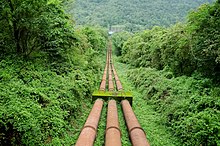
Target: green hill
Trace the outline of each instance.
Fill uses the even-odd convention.
[[[184,19],[188,11],[195,8],[204,3],[210,3],[215,0],[157,0],[151,1],[153,0],[82,0],[75,0],[75,2],[70,4],[69,13],[72,14],[78,24],[88,24],[95,25],[97,24],[106,27],[110,25],[125,25],[127,29],[131,30],[132,29],[133,31],[138,29],[149,28],[156,25],[163,26],[168,26],[177,22],[186,20]]]

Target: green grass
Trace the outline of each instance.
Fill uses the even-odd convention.
[[[105,102],[103,106],[103,107],[100,120],[99,123],[97,134],[96,140],[94,144],[94,146],[104,146],[105,142],[104,144],[105,140],[105,131],[106,127],[107,111],[107,102]]]
[[[93,105],[92,105],[90,100],[87,99],[86,98],[82,104],[82,111],[79,115],[74,121],[73,119],[71,124],[73,128],[74,126],[74,128],[71,135],[72,135],[72,140],[73,138],[74,144],[75,144],[83,127],[86,121],[91,110]]]
[[[147,135],[147,138],[151,146],[162,146],[160,145],[167,146],[178,146],[183,145],[179,142],[178,138],[174,137],[169,129],[165,125],[163,117],[161,117],[161,115],[155,111],[154,110],[153,105],[152,105],[147,102],[148,101],[143,99],[143,96],[141,92],[134,88],[134,87],[131,82],[127,78],[126,73],[129,69],[127,65],[125,64],[119,63],[116,58],[114,64],[118,74],[123,86],[126,91],[131,91],[133,94],[133,107],[132,107],[142,127],[145,131]],[[122,138],[122,141],[123,145],[127,145],[126,142],[127,142],[127,138]],[[123,130],[123,135],[127,135],[124,133],[128,132]]]
[[[130,143],[129,135],[127,131],[126,122],[125,122],[122,109],[121,104],[119,104],[117,105],[118,109],[118,113],[119,119],[120,128],[122,135],[121,139],[122,145],[123,146],[132,146],[131,141]]]
[[[101,117],[99,123],[97,135],[96,140],[94,144],[94,146],[104,146],[105,144],[105,131],[106,127],[107,113],[107,104],[108,106],[107,102],[105,102],[103,107]],[[129,136],[127,130],[125,121],[124,120],[122,109],[120,103],[117,103],[118,112],[120,128],[122,135],[121,139],[122,143],[123,146],[131,146],[131,141],[130,143]]]
[[[101,117],[99,123],[97,135],[96,140],[94,144],[94,146],[104,146],[105,144],[105,135],[107,115],[107,104],[108,106],[107,102],[105,102],[103,107]],[[124,120],[122,109],[120,103],[117,103],[118,113],[119,118],[120,128],[122,135],[121,139],[122,143],[123,146],[131,146],[131,141],[130,143],[129,136],[127,130],[125,121]]]
[[[149,104],[148,101],[143,99],[143,95],[142,94],[138,89],[134,88],[134,86],[130,80],[128,80],[126,74],[129,69],[127,65],[125,64],[119,63],[116,58],[113,60],[117,60],[114,63],[116,69],[123,86],[126,92],[127,91],[132,92],[133,98],[133,109],[142,127],[145,131],[147,135],[147,138],[151,146],[178,146],[183,145],[179,142],[178,138],[174,137],[168,127],[165,126],[165,121],[161,115],[154,110],[153,105]],[[105,142],[105,131],[106,127],[107,109],[107,102],[105,102],[102,111],[101,117],[99,123],[97,135],[96,140],[94,144],[94,146],[104,146]],[[117,104],[120,127],[122,135],[121,139],[122,143],[123,146],[130,146],[132,145],[130,141],[126,125],[123,114],[122,108],[120,104],[120,103]],[[74,133],[73,137],[76,141],[82,127],[85,122],[92,107],[92,105],[89,101],[88,103],[84,105],[85,112],[81,113],[80,117],[77,119],[73,125],[78,129],[75,129],[76,133]]]

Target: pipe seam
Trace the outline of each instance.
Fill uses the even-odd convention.
[[[142,130],[144,134],[146,137],[146,134],[143,128],[141,127],[134,127],[129,130],[129,135],[131,135],[131,132],[137,129],[141,130],[141,132]]]
[[[87,125],[83,127],[81,131],[82,131],[87,128],[93,129],[97,134],[97,129],[94,127],[90,125]]]
[[[107,131],[111,129],[117,129],[115,130],[119,131],[121,137],[122,135],[121,130],[117,127],[115,126],[111,126],[107,128],[105,133],[109,132]]]

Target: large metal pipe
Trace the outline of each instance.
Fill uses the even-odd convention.
[[[122,91],[123,89],[123,88],[118,76],[113,64],[112,63],[112,68],[115,80],[117,88],[118,91]]]
[[[122,91],[123,89],[122,85],[119,79],[118,81],[117,79],[116,83],[117,89],[118,91]]]
[[[121,133],[119,125],[118,116],[116,101],[114,100],[110,100],[108,103],[107,121],[106,129],[105,146],[121,146]]]
[[[105,91],[106,89],[106,80],[107,74],[109,63],[108,51],[107,50],[106,64],[103,75],[99,90],[101,91]]]
[[[106,83],[107,69],[107,65],[104,71],[102,79],[99,90],[101,91],[105,91],[106,89]]]
[[[124,115],[128,129],[128,130],[132,144],[134,146],[150,146],[150,145],[147,140],[146,137],[144,130],[142,129],[132,109],[129,102],[126,100],[124,100],[121,102]]]
[[[110,64],[112,59],[112,54],[111,45],[109,45],[108,53],[109,57],[109,59],[108,57]]]
[[[114,89],[114,84],[112,74],[111,61],[112,60],[111,55],[111,50],[109,47],[109,54],[108,52],[109,56],[108,71],[108,76],[109,74],[108,83],[108,88],[109,86],[108,90],[110,91],[113,91]]]
[[[78,139],[75,145],[76,146],[93,146],[93,144],[95,140],[97,132],[97,129],[99,121],[100,118],[103,105],[103,101],[98,99],[95,103],[87,119],[86,123],[85,123],[83,128],[82,129]]]
[[[102,80],[102,81],[100,85],[100,89],[99,90],[101,91],[105,91],[106,89],[106,80]]]
[[[109,76],[108,83],[109,91],[113,91],[114,89],[114,84],[112,74],[111,66],[109,66]]]

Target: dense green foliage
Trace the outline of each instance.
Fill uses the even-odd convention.
[[[142,32],[136,34],[131,37],[123,44],[122,53],[122,60],[134,66],[139,67],[139,66],[146,67],[148,66],[159,69],[163,69],[164,67],[168,67],[176,75],[190,75],[196,71],[206,76],[207,77],[211,77],[217,80],[219,76],[219,50],[220,42],[219,44],[220,36],[220,18],[219,20],[220,12],[220,5],[217,1],[214,5],[203,5],[197,10],[190,13],[188,21],[186,24],[176,24],[169,28],[155,27],[150,30],[146,30]],[[113,40],[118,37],[113,36]]]
[[[174,78],[172,74],[166,71],[156,71],[155,69],[147,68],[141,68],[132,70],[128,73],[128,77],[131,79],[135,86],[142,90],[143,98],[148,101],[148,104],[152,102],[155,106],[156,111],[158,111],[165,119],[166,124],[173,130],[174,135],[180,137],[181,141],[184,145],[193,146],[198,146],[202,145],[207,146],[216,146],[220,145],[219,137],[220,125],[220,101],[219,97],[220,89],[219,87],[213,87],[212,82],[208,79],[198,80],[194,77],[189,77],[183,76]]]
[[[144,98],[143,99],[144,95],[141,91],[140,88],[135,88],[135,87],[131,78],[128,78],[128,72],[130,76],[130,66],[126,64],[118,62],[121,60],[118,58],[114,58],[114,65],[116,69],[121,82],[122,82],[124,90],[126,91],[130,91],[132,94],[133,100],[132,104],[132,108],[141,126],[144,130],[146,133],[147,138],[151,146],[180,146],[184,145],[180,141],[178,137],[174,136],[173,135],[172,131],[166,126],[166,117],[163,116],[154,109],[154,105],[152,105],[149,101]],[[120,122],[120,126],[122,134],[122,145],[124,146],[128,146],[132,145],[130,142],[128,134],[127,129],[124,129],[126,124],[124,122],[123,115],[120,107],[118,110]],[[133,79],[138,76],[135,75]]]
[[[220,1],[218,0],[217,0],[215,4],[216,5],[204,5],[199,8],[198,11],[193,12],[188,16],[189,18],[188,26],[189,32],[192,42],[192,46],[191,53],[195,60],[198,68],[199,68],[200,72],[206,71],[206,75],[216,76],[220,76],[220,67],[219,63],[220,59],[220,41],[219,43],[220,37]]]
[[[122,54],[122,50],[124,42],[128,40],[128,39],[131,35],[132,34],[125,31],[123,32],[121,32],[114,34],[113,38],[112,36],[112,41],[115,49],[115,53],[117,56],[121,56]]]
[[[89,111],[86,107],[91,107],[90,100],[92,91],[98,87],[102,65],[102,61],[107,38],[106,31],[100,28],[75,26],[74,21],[65,13],[63,5],[67,3],[67,0],[0,0],[0,109],[0,145],[73,145],[86,118]],[[115,34],[112,38],[118,56],[121,56],[122,61],[139,68],[129,71],[129,77],[136,86],[141,88],[144,94],[144,99],[154,104],[157,111],[161,113],[165,122],[182,141],[186,145],[200,145],[215,146],[219,145],[220,118],[219,84],[213,86],[213,81],[219,81],[220,69],[219,65],[220,31],[220,1],[218,0],[215,4],[202,6],[197,10],[190,13],[186,24],[177,24],[169,28],[157,27],[133,35],[126,32]],[[83,1],[76,1],[76,6],[74,10],[80,24],[98,24],[104,26],[119,24],[124,25],[131,31],[156,25],[167,26],[177,21],[182,21],[186,11],[206,1],[171,1],[167,2],[161,1],[126,1],[87,0]],[[103,120],[100,125],[99,137],[94,145],[103,145],[104,139],[106,109],[102,115]],[[123,138],[123,144],[130,145],[127,134]],[[125,125],[122,118],[120,124]],[[143,121],[147,118],[139,117]],[[126,129],[121,129],[124,134]],[[160,145],[161,142],[154,141]],[[173,145],[179,142],[174,141]],[[151,67],[156,69],[144,68]]]
[[[131,70],[129,73],[129,77],[136,86],[142,90],[145,99],[149,101],[155,105],[155,109],[163,115],[166,119],[166,123],[173,131],[175,135],[181,138],[182,142],[186,145],[198,145],[215,146],[220,145],[219,136],[220,129],[219,120],[220,114],[219,85],[218,81],[220,76],[219,62],[220,32],[220,1],[216,1],[213,5],[203,5],[188,15],[188,21],[184,24],[176,24],[168,28],[159,27],[155,27],[133,35],[126,41],[123,39],[119,39],[122,34],[117,34],[113,35],[113,40],[117,50],[122,50],[121,61],[125,62],[138,69]],[[118,48],[117,46],[121,46],[121,43],[123,43],[122,47]]]
[[[73,127],[77,116],[80,117],[80,113],[85,110],[83,106],[85,101],[89,102],[92,92],[98,84],[100,71],[102,66],[98,63],[100,60],[99,56],[103,54],[107,38],[106,33],[103,29],[89,27],[75,28],[73,22],[64,11],[61,2],[55,0],[41,1],[19,0],[15,1],[11,0],[1,0],[0,5],[0,65],[0,145],[73,145],[76,139],[75,135],[78,124]]]
[[[40,51],[47,52],[51,56],[58,56],[72,46],[74,41],[69,41],[75,39],[73,35],[74,30],[72,28],[70,21],[67,16],[63,11],[60,5],[55,2],[57,1],[47,1],[43,0],[32,2],[34,1],[28,0],[23,1],[21,0],[16,1],[10,0],[2,0],[0,6],[1,4],[0,14],[1,12],[1,17],[0,21],[1,27],[1,37],[0,35],[1,43],[1,52],[10,53],[19,53],[22,55],[28,56],[32,53],[36,51]]]
[[[203,3],[212,2],[215,0],[168,0],[170,1],[158,0],[154,1],[150,0],[82,0],[76,0],[75,3],[70,4],[69,12],[76,18],[78,24],[85,24],[100,25],[106,27],[110,25],[123,25],[127,28],[125,30],[134,31],[141,29],[151,28],[151,27],[156,25],[161,26],[168,26],[175,23],[180,21],[184,21],[184,19],[188,11],[201,5]]]

